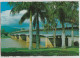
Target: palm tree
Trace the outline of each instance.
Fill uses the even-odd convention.
[[[11,11],[14,14],[20,12],[21,10],[25,10],[26,8],[27,12],[21,17],[21,19],[19,23],[22,24],[25,21],[25,19],[27,19],[30,18],[30,29],[29,29],[30,31],[29,31],[29,34],[30,34],[30,45],[29,45],[29,49],[32,49],[32,16],[34,15],[33,26],[35,27],[36,26],[36,48],[39,49],[39,16],[43,22],[45,21],[45,17],[44,17],[45,13],[41,12],[44,11],[46,7],[45,7],[45,3],[42,2],[23,2],[23,3],[15,3],[18,4],[18,8],[17,5],[16,6],[14,6],[14,8],[12,9],[12,11]],[[12,5],[12,3],[11,4],[9,3],[10,5]],[[15,4],[13,3],[13,4]],[[21,8],[21,7],[23,7]],[[20,9],[19,9],[20,8]],[[36,25],[37,25],[37,26]]]
[[[35,2],[35,8],[34,6],[35,11],[34,14],[35,12],[33,23],[34,29],[36,26],[36,49],[39,49],[39,43],[40,39],[39,34],[39,17],[40,17],[42,22],[44,23],[45,21],[45,16],[46,8],[46,4],[43,2]]]
[[[53,18],[59,19],[61,24],[62,24],[62,48],[66,48],[66,45],[65,45],[65,27],[64,27],[64,24],[65,22],[68,22],[68,23],[75,20],[69,20],[73,18],[74,19],[74,18],[79,18],[77,17],[79,15],[77,14],[78,12],[74,11],[75,12],[75,15],[74,16],[76,16],[76,17],[73,17],[73,15],[72,15],[73,12],[72,12],[72,10],[70,11],[70,9],[72,6],[70,5],[71,4],[71,2],[52,2],[52,5],[50,1],[50,6],[48,7],[49,10],[49,7],[53,6],[52,8],[54,12],[52,12],[50,13],[51,10],[48,11],[49,13],[48,13],[50,16],[49,17],[52,17],[52,18],[49,19],[50,20],[51,19],[51,22],[52,22]],[[52,15],[54,13],[56,14],[56,17],[53,17],[53,15]],[[73,23],[72,23],[72,30],[73,30]],[[55,38],[55,33],[54,33],[54,38]],[[74,7],[77,8],[77,5]],[[69,16],[66,15],[69,14]],[[73,31],[72,31],[72,34],[73,34]],[[56,7],[54,8],[54,6]],[[74,36],[72,35],[72,36]],[[69,3],[70,3],[70,4]],[[75,4],[76,4],[76,3]],[[70,7],[70,8],[69,8]],[[70,13],[71,13],[71,14]],[[51,15],[50,15],[51,14]],[[72,15],[72,16],[71,16]],[[48,17],[48,16],[47,16]],[[72,17],[72,18],[71,18]],[[78,21],[78,20],[77,20]],[[52,24],[51,24],[52,25]],[[55,25],[55,24],[54,25]],[[48,25],[47,25],[48,26]],[[56,29],[55,29],[56,30]],[[54,41],[55,41],[55,40]],[[54,46],[55,46],[55,45]]]
[[[56,27],[57,27],[57,23],[55,23],[56,21],[49,22],[44,25],[45,28],[43,29],[46,31],[53,29],[53,45],[54,45],[54,48],[56,47],[56,30],[57,30]],[[54,23],[51,23],[54,22]],[[54,25],[53,24],[54,24]]]
[[[47,23],[45,24],[45,30],[50,30],[50,29],[53,29],[53,45],[54,45],[54,47],[56,47],[56,27],[57,27],[57,24],[58,23],[56,18],[56,13],[55,13],[55,5],[54,5],[55,3],[54,2],[49,2],[49,3],[47,3],[47,13],[46,14]],[[56,22],[57,22],[57,23]]]
[[[53,2],[51,3],[54,4],[49,6],[54,6],[51,8],[54,8],[55,5],[55,10],[53,9],[56,14],[58,16],[54,18],[56,18],[59,19],[61,24],[62,24],[62,48],[65,48],[66,47],[65,42],[65,29],[64,24],[65,22],[69,22],[71,20],[69,20],[70,18],[67,19],[67,14],[73,15],[69,13],[70,11],[69,12],[68,7],[72,8],[71,7],[69,3],[71,2]],[[74,16],[69,16],[72,17]],[[68,19],[69,21],[67,21]],[[72,21],[74,21],[73,19]],[[75,7],[76,7],[76,6],[75,5]],[[50,12],[49,11],[49,13],[50,13]],[[72,23],[72,25],[73,25],[73,24]],[[73,28],[72,29],[73,31]],[[55,35],[55,34],[54,33],[54,35]]]
[[[72,45],[70,46],[74,46],[74,30],[73,32],[74,28],[73,30],[73,24],[77,23],[78,23],[79,19],[78,18],[78,13],[79,13],[77,9],[78,9],[78,2],[72,2],[72,16],[71,20],[72,24]],[[77,24],[77,25],[78,25],[79,24]]]
[[[27,10],[27,12],[22,16],[20,21],[19,24],[21,24],[26,20],[24,19],[29,19],[30,17],[30,26],[29,33],[30,37],[29,44],[29,48],[31,51],[32,47],[32,17],[34,14],[34,10],[32,9],[34,9],[32,4],[34,3],[30,2],[9,2],[9,5],[13,7],[11,11],[12,14],[15,15],[15,13],[18,13],[23,10]]]
[[[54,32],[54,36],[53,34],[54,38],[54,47],[56,47],[56,31],[57,29],[56,28],[58,23],[59,22],[55,23]]]
[[[55,2],[55,10],[57,17],[58,20],[59,18],[61,25],[62,23],[62,48],[66,48],[65,41],[65,30],[64,23],[66,19],[65,20],[66,11],[65,13],[66,7],[66,6],[65,2]]]
[[[79,25],[78,20],[79,22],[78,12],[79,14],[78,9],[78,2],[69,2],[68,5],[67,11],[70,13],[67,13],[67,19],[69,20],[65,21],[72,24],[72,33],[71,34],[72,38],[70,39],[72,39],[72,43],[71,46],[74,46],[74,30],[73,32],[74,28],[73,30],[73,25]]]

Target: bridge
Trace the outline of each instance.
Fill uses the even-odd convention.
[[[45,48],[49,47],[53,47],[53,38],[54,30],[45,31],[42,29],[38,30],[41,32],[39,33],[40,39],[40,45],[45,46]],[[12,32],[10,35],[11,38],[19,39],[20,40],[25,40],[28,44],[29,42],[29,30],[22,30],[20,31]],[[65,37],[67,44],[66,42],[66,46],[71,46],[71,28],[69,27],[70,28],[65,28],[65,32],[66,38]],[[58,45],[57,43],[57,46],[61,46],[61,39],[62,32],[62,28],[57,28],[56,35],[56,40],[60,42]],[[77,38],[73,40],[75,41],[73,42],[78,41],[79,37],[79,29],[76,27],[74,27],[74,38]],[[33,30],[33,43],[36,43],[36,30]]]

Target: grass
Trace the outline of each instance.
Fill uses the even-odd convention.
[[[2,48],[1,51],[1,55],[4,56],[79,56],[79,48],[77,47],[70,47],[65,49],[59,48],[44,48],[37,50],[38,49],[28,50],[28,48]]]

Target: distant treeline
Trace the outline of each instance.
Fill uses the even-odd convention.
[[[5,29],[2,29],[1,32],[1,36],[8,36],[8,32],[5,32]]]

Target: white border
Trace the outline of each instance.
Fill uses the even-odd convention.
[[[0,52],[1,50],[1,2],[0,4]],[[1,56],[1,51],[0,54]]]
[[[22,2],[22,1],[27,2],[38,1],[80,1],[78,0],[0,0],[0,2],[11,2],[9,1],[14,2],[19,2],[17,1]]]
[[[65,58],[63,57],[67,58],[71,57],[70,58],[72,57],[73,58],[80,58],[80,36],[79,38],[79,56],[47,56],[49,57],[45,56],[11,56],[7,57],[9,56],[5,56],[3,57],[2,55],[2,58],[17,58],[15,57],[19,58],[17,57],[22,58],[22,57],[25,58],[38,58],[36,57],[43,58],[50,58],[48,57],[54,58],[52,57],[57,58]],[[33,2],[38,1],[36,2],[45,1],[79,1],[79,11],[80,9],[80,0],[0,0],[0,2],[31,2],[35,1]],[[79,21],[79,37],[80,35],[80,20]],[[79,13],[80,14],[80,10]],[[79,16],[80,19],[80,15]],[[0,22],[1,22],[1,21],[0,20]],[[1,25],[1,24],[0,23],[0,25]]]

